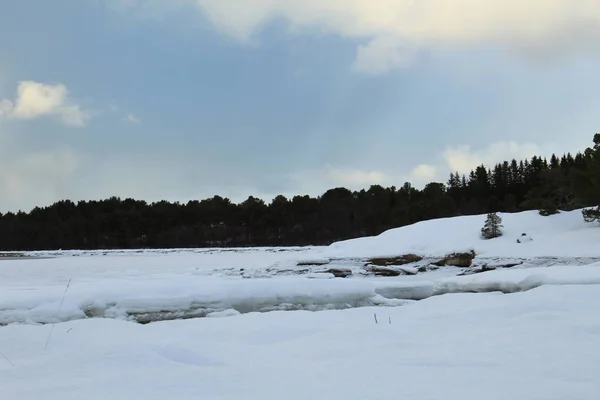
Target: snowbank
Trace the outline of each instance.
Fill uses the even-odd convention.
[[[148,322],[163,320],[195,318],[230,310],[241,313],[293,310],[312,310],[342,309],[377,305],[392,306],[404,305],[410,300],[420,300],[436,295],[451,293],[464,293],[497,291],[508,293],[524,291],[545,285],[579,285],[600,284],[600,262],[586,266],[557,266],[553,267],[498,270],[475,275],[429,279],[417,276],[377,279],[311,279],[312,275],[306,276],[261,279],[223,278],[199,276],[164,276],[160,279],[107,279],[95,281],[72,281],[60,308],[65,285],[29,287],[16,286],[0,289],[0,324],[21,323],[48,323],[89,318],[109,318]]]
[[[478,256],[487,257],[600,257],[600,225],[584,223],[580,210],[576,210],[546,217],[540,216],[536,210],[511,214],[501,213],[504,235],[500,238],[485,240],[481,238],[480,231],[484,224],[487,215],[468,216],[425,221],[387,231],[378,236],[355,239],[336,243],[319,251],[322,257],[338,258],[359,257],[388,257],[411,253],[427,257],[442,257],[447,254],[474,250]],[[527,240],[517,241],[525,232]]]
[[[377,294],[377,286],[366,280],[354,280],[291,278],[263,279],[224,279],[200,277],[172,277],[168,279],[134,281],[110,279],[94,282],[71,281],[66,297],[62,298],[66,286],[42,287],[26,290],[19,287],[0,290],[0,324],[19,323],[47,323],[95,317],[134,320],[140,322],[149,322],[159,320],[192,318],[232,309],[240,313],[259,312],[281,310],[310,310],[339,309],[384,304],[386,300]],[[400,283],[389,282],[388,286],[404,285]],[[391,301],[392,306],[399,304]]]
[[[600,396],[597,350],[600,346],[600,320],[596,318],[600,301],[600,285],[585,286],[549,286],[509,296],[492,294],[435,296],[409,307],[387,308],[367,308],[339,311],[247,314],[236,317],[163,322],[144,326],[115,320],[92,319],[56,325],[48,347],[44,349],[51,328],[42,326],[14,325],[0,328],[0,351],[10,362],[0,356],[0,399],[89,400],[168,399],[279,399],[410,400],[443,399],[451,400],[552,399],[597,400]],[[379,323],[375,324],[373,313],[377,315]]]
[[[591,265],[581,266],[560,266],[537,268],[497,270],[468,276],[445,278],[435,282],[434,295],[440,295],[450,293],[476,293],[497,291],[505,293],[512,293],[525,291],[547,285],[600,285],[600,262]]]

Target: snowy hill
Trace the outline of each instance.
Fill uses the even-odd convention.
[[[585,223],[582,218],[581,209],[545,217],[540,216],[537,210],[517,213],[501,213],[504,235],[499,238],[486,240],[481,237],[480,231],[484,224],[487,215],[466,216],[425,221],[387,231],[378,236],[355,239],[336,243],[320,251],[322,257],[336,258],[355,257],[386,257],[412,253],[427,257],[440,257],[455,252],[465,252],[474,250],[477,256],[486,257],[528,258],[535,257],[600,257],[600,225]],[[517,242],[524,232],[529,240]]]

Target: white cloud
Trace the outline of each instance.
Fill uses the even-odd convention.
[[[467,145],[456,146],[446,148],[443,153],[443,158],[451,172],[468,173],[479,165],[483,164],[489,166],[502,161],[515,159],[519,160],[541,154],[541,148],[535,144],[527,143],[521,144],[511,141],[497,142],[492,144],[486,148],[477,150],[473,150]]]
[[[189,0],[197,5],[218,30],[242,42],[251,42],[261,29],[274,20],[285,20],[293,33],[308,30],[342,36],[366,41],[366,45],[359,46],[354,70],[370,74],[381,73],[408,65],[414,50],[405,50],[419,47],[501,45],[513,52],[524,52],[529,56],[539,52],[543,58],[548,59],[548,53],[558,54],[571,52],[575,48],[584,52],[597,47],[600,34],[600,1],[596,0],[450,0],[378,0],[369,2],[364,0],[260,0]],[[148,0],[137,0],[137,3],[153,3]]]
[[[414,168],[410,176],[412,183],[428,183],[432,181],[436,178],[438,169],[436,166],[426,164],[422,164]]]
[[[14,102],[10,100],[6,99],[0,101],[0,117],[6,117],[26,120],[49,116],[53,116],[59,118],[64,124],[79,127],[84,126],[89,117],[88,113],[84,110],[69,97],[69,93],[67,87],[63,84],[45,84],[33,81],[23,81],[18,84],[16,100]]]
[[[141,124],[142,122],[140,118],[131,113],[130,113],[125,116],[124,121],[131,124]]]

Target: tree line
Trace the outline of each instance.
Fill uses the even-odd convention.
[[[334,188],[317,197],[297,195],[290,199],[280,195],[268,203],[252,196],[238,204],[219,196],[185,203],[161,201],[152,203],[139,200],[114,197],[98,201],[60,201],[43,208],[37,207],[28,213],[23,212],[0,214],[0,250],[91,249],[230,247],[245,246],[285,246],[326,245],[339,240],[378,234],[388,229],[436,218],[497,212],[513,212],[538,209],[542,215],[594,206],[583,214],[589,222],[600,215],[600,139],[600,133],[593,138],[594,146],[576,154],[552,155],[550,159],[535,156],[530,159],[505,161],[490,167],[480,165],[468,174],[452,173],[446,183],[432,182],[420,190],[407,183],[400,187],[371,186],[368,190],[352,191],[345,188]]]

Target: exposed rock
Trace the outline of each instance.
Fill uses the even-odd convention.
[[[405,272],[401,270],[398,270],[381,266],[373,265],[369,265],[365,267],[367,271],[377,276],[394,277],[394,276],[405,275]]]
[[[511,263],[496,265],[492,266],[495,268],[511,268],[515,266],[522,265],[523,263],[524,262],[520,262],[516,263]]]
[[[424,265],[422,266],[420,266],[416,269],[420,272],[427,272],[428,268],[428,266]],[[436,268],[437,270],[437,267]]]
[[[482,267],[474,269],[469,269],[457,275],[459,276],[463,276],[486,272],[496,270],[496,267],[489,266],[485,265],[482,266]]]
[[[352,271],[350,269],[342,268],[332,268],[324,272],[323,270],[323,272],[331,274],[338,278],[345,278],[351,275],[352,275]]]
[[[297,274],[297,275],[309,273],[309,269],[286,269],[284,270],[278,270],[274,272],[278,275],[280,275]]]
[[[323,259],[311,259],[301,260],[297,262],[297,266],[313,266],[326,265],[330,263],[330,259],[325,258]]]
[[[525,233],[522,233],[521,237],[516,240],[517,243],[521,243],[530,241],[534,240]]]
[[[368,260],[368,264],[372,264],[378,266],[398,266],[407,264],[422,261],[423,257],[413,254],[406,254],[401,256],[395,257],[381,257],[375,258]]]
[[[438,266],[449,266],[466,267],[470,267],[475,256],[475,252],[473,251],[466,253],[454,253],[448,255],[443,259],[432,264]]]

